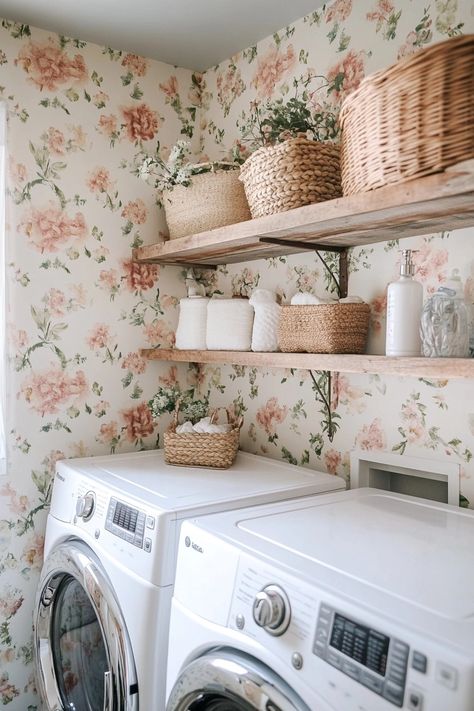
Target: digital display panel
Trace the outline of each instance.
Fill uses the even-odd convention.
[[[330,642],[330,646],[366,667],[380,675],[385,677],[390,638],[370,628],[366,627],[335,613]]]
[[[135,533],[138,519],[138,511],[120,502],[117,502],[113,516],[113,524],[131,533]]]

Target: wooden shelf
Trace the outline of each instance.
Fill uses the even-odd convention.
[[[474,225],[474,159],[456,165],[443,172],[373,191],[311,205],[162,243],[140,247],[133,252],[137,261],[167,264],[214,265],[251,260],[266,257],[276,257],[303,251],[301,244],[279,246],[260,243],[260,238],[275,238],[297,243],[306,242],[348,247],[461,228]]]
[[[225,351],[210,351],[163,349],[142,349],[141,354],[145,359],[175,362],[190,362],[206,364],[231,364],[254,367],[313,370],[326,370],[339,372],[383,374],[387,375],[419,377],[434,379],[457,378],[474,378],[474,359],[444,358],[399,358],[371,355],[317,354],[295,353],[264,353]]]

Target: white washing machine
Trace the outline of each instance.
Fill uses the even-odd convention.
[[[149,451],[137,453],[58,462],[45,541],[45,559],[37,598],[35,620],[35,649],[39,692],[48,711],[163,711],[165,704],[166,663],[170,610],[180,525],[183,518],[337,489],[346,486],[339,478],[240,452],[233,467],[226,471],[175,467],[164,464],[162,451]]]
[[[399,707],[413,711],[474,711],[474,511],[372,489],[360,489],[211,516],[182,526],[170,627],[167,711],[393,711]]]

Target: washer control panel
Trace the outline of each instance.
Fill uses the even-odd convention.
[[[367,626],[347,617],[323,602],[320,607],[313,649],[313,653],[396,706],[402,707],[404,699],[409,647],[406,643]]]
[[[151,549],[151,539],[146,538],[144,546],[144,540],[147,517],[145,513],[113,497],[110,500],[106,516],[105,529],[115,535],[140,548],[144,548],[148,553]]]

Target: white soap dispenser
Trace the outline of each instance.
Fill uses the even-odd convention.
[[[414,357],[421,355],[420,322],[423,305],[423,286],[413,278],[415,270],[412,258],[413,251],[408,249],[402,251],[402,256],[400,268],[400,279],[390,284],[387,290],[386,356],[409,356]]]

